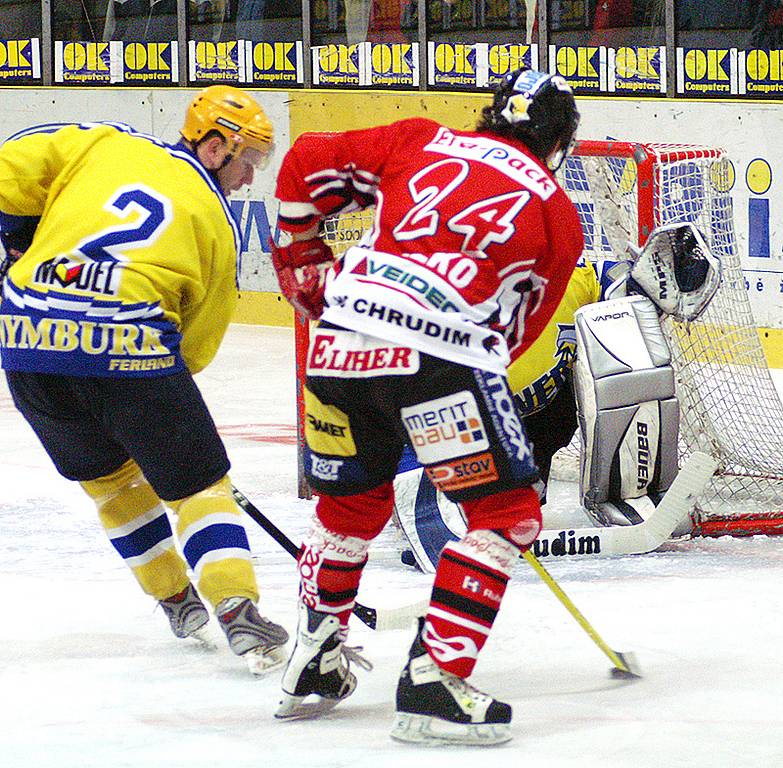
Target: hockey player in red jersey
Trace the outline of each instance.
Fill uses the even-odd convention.
[[[541,530],[536,467],[507,383],[508,338],[526,347],[534,340],[558,304],[584,243],[576,210],[553,176],[571,148],[579,117],[572,94],[562,78],[528,70],[511,73],[499,84],[475,131],[456,131],[426,119],[409,119],[379,128],[299,138],[285,157],[278,180],[279,227],[292,235],[292,244],[272,249],[282,291],[296,308],[320,322],[311,337],[305,391],[308,480],[320,498],[299,559],[300,587],[298,639],[282,680],[284,695],[277,717],[314,716],[352,693],[357,681],[348,666],[353,653],[343,645],[370,542],[387,524],[393,509],[392,483],[403,447],[410,444],[433,483],[463,509],[469,524],[464,538],[446,545],[439,562],[429,608],[420,626],[397,686],[397,718],[391,735],[401,740],[488,744],[510,739],[511,707],[475,689],[467,682],[495,619],[514,563]],[[317,232],[324,216],[374,203],[375,222],[366,240],[335,262]]]

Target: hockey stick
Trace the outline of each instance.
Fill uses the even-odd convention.
[[[557,529],[543,529],[533,546],[533,552],[538,559],[566,559],[582,557],[604,557],[648,553],[660,547],[672,534],[675,529],[693,510],[696,499],[703,491],[717,467],[717,462],[706,454],[697,452],[687,460],[662,500],[645,521],[634,525],[624,526]],[[459,527],[448,523],[448,519],[457,520],[464,525],[456,506],[445,500],[438,500],[433,485],[421,480],[421,474],[412,472],[399,475],[395,482],[396,505],[395,510],[401,531],[408,541],[412,558],[422,571],[433,573],[443,544],[460,537]],[[447,519],[447,514],[452,507],[454,511]],[[407,477],[407,482],[399,482]]]
[[[611,673],[614,678],[626,678],[642,677],[634,654],[630,652],[622,653],[611,649],[535,556],[529,549],[521,556],[526,560],[584,630],[598,647],[604,652],[614,665]]]
[[[696,451],[687,459],[661,501],[645,522],[627,526],[596,527],[579,529],[543,530],[533,546],[533,553],[538,558],[604,557],[621,555],[650,553],[660,546],[670,537],[677,526],[693,509],[698,496],[702,493],[718,466],[717,460],[704,453]]]
[[[429,600],[390,609],[376,609],[356,602],[352,612],[366,625],[373,630],[382,631],[408,628],[413,618],[425,614]],[[241,509],[295,559],[298,559],[299,549],[290,538],[273,523],[242,493],[236,487],[232,486],[232,492],[234,499]]]
[[[693,509],[696,499],[702,492],[717,467],[717,462],[707,454],[695,452],[685,463],[653,514],[644,522],[633,526],[599,529],[586,529],[568,531],[568,550],[564,532],[544,531],[536,542],[540,542],[543,537],[550,542],[548,551],[554,556],[563,555],[579,556],[588,554],[601,555],[644,553],[654,550],[666,540],[685,516]],[[522,555],[599,648],[604,652],[614,665],[612,677],[623,678],[641,677],[634,654],[617,652],[610,648],[539,561],[533,551],[528,550]],[[582,540],[579,534],[591,537],[591,547],[596,547],[596,552],[579,551]],[[562,552],[554,552],[552,544],[555,540],[561,544]]]

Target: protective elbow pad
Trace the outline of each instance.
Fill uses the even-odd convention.
[[[675,393],[674,373],[669,348],[660,326],[655,306],[646,297],[632,296],[581,307],[575,315],[577,350],[574,381],[578,405],[581,442],[580,495],[587,512],[597,512],[600,523],[635,523],[631,504],[625,520],[600,513],[606,506],[623,508],[623,502],[664,492],[672,483],[678,471],[678,452],[679,408]]]

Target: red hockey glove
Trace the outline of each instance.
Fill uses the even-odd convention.
[[[323,312],[325,275],[334,260],[334,255],[330,248],[318,236],[310,239],[298,241],[282,247],[271,244],[272,263],[276,271],[281,292],[296,310],[312,320],[317,320]]]

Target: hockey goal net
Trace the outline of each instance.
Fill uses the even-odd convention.
[[[698,146],[580,140],[560,175],[560,181],[578,209],[584,231],[586,254],[589,258],[622,257],[629,241],[642,245],[655,225],[684,220],[699,227],[722,262],[723,278],[721,287],[705,313],[695,323],[681,324],[666,319],[664,329],[672,349],[681,411],[680,462],[695,450],[707,451],[719,461],[719,470],[697,506],[694,532],[701,535],[783,533],[783,407],[768,368],[750,306],[736,242],[731,195],[733,167],[723,150]],[[358,241],[372,223],[372,209],[338,216],[326,223],[326,238],[337,254]],[[302,386],[308,334],[307,324],[296,319],[298,387]],[[559,456],[552,469],[576,476],[578,451],[576,441]],[[307,491],[300,471],[300,495]]]

